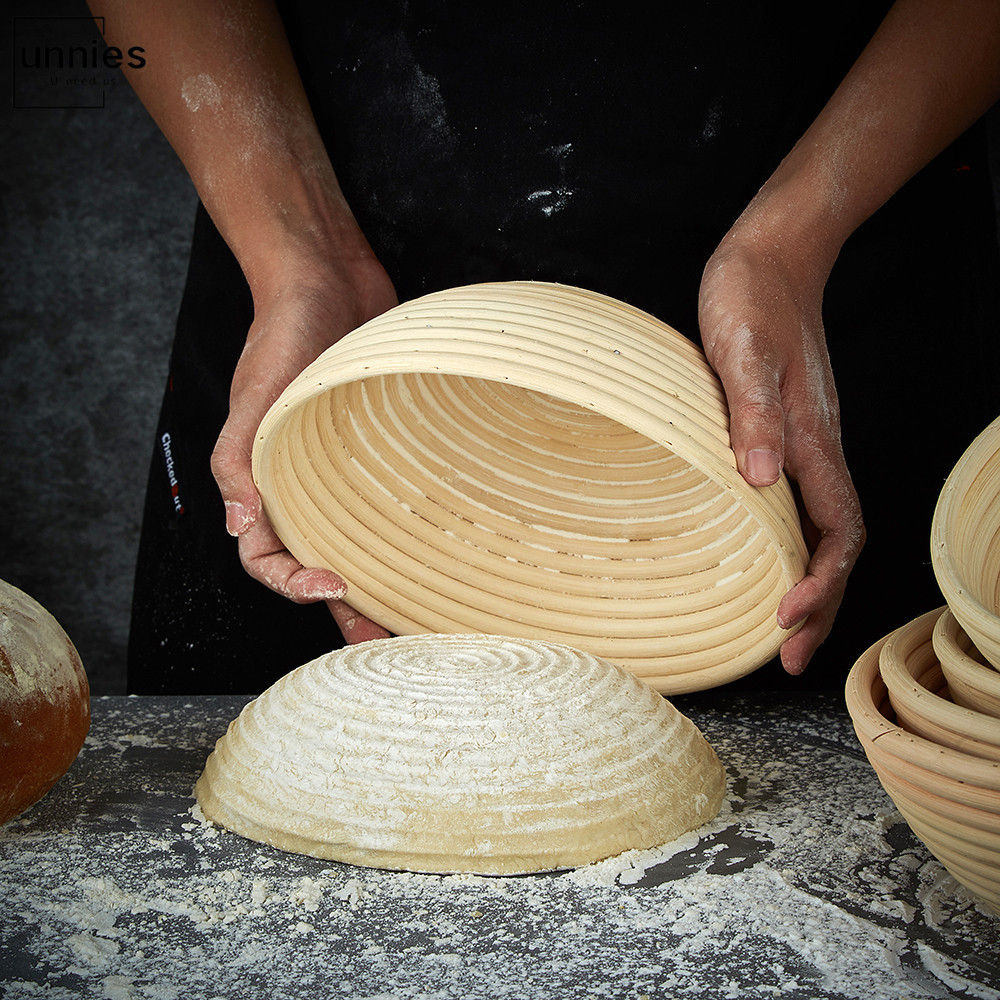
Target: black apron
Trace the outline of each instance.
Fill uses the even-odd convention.
[[[458,3],[448,0],[283,5],[282,14],[317,120],[347,199],[402,299],[474,281],[535,278],[580,285],[630,301],[697,339],[697,292],[703,265],[739,213],[818,112],[876,27],[888,4],[844,3],[816,32],[815,12],[798,3],[690,2],[678,10],[583,2]],[[849,240],[831,276],[825,301],[827,332],[842,405],[845,449],[862,501],[870,539],[854,574],[836,627],[799,684],[838,686],[863,647],[918,614],[942,603],[930,570],[928,538],[934,502],[945,476],[971,439],[1000,411],[996,238],[983,128],[975,128],[938,158]],[[297,607],[248,577],[240,565],[208,461],[227,413],[230,379],[252,318],[252,303],[239,268],[204,211],[199,209],[163,409],[156,438],[139,553],[129,651],[128,686],[133,693],[258,692],[290,669],[342,643],[324,605]],[[773,663],[744,683],[789,683]]]

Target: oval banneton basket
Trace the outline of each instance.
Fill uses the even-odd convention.
[[[263,418],[253,452],[254,475],[268,518],[291,553],[305,565],[331,568],[347,580],[351,606],[397,634],[484,632],[559,642],[608,658],[668,694],[705,689],[749,673],[772,657],[787,634],[775,622],[779,598],[803,576],[807,555],[792,493],[786,481],[756,490],[739,476],[728,440],[728,414],[722,387],[699,349],[676,331],[636,308],[597,293],[542,281],[477,284],[430,294],[392,309],[342,338],[294,380]]]
[[[880,655],[885,638],[869,648],[853,666],[846,683],[846,700],[858,738],[879,780],[914,833],[954,877],[981,900],[993,912],[1000,916],[1000,762],[982,759],[936,743],[906,731],[896,722],[880,667]]]
[[[980,652],[995,669],[1000,670],[1000,420],[999,416],[980,433],[959,459],[949,475],[941,492],[933,516],[931,538],[932,564],[938,584],[951,611]]]

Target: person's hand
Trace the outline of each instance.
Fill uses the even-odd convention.
[[[782,644],[781,659],[787,673],[800,674],[831,628],[850,574],[864,542],[865,534],[858,497],[849,474],[841,442],[839,408],[821,314],[824,273],[811,273],[801,262],[807,256],[766,252],[736,231],[729,234],[709,261],[702,279],[699,303],[699,322],[706,355],[722,381],[729,406],[731,443],[740,473],[752,486],[772,485],[784,469],[798,485],[803,509],[803,529],[812,554],[805,577],[784,596],[777,610],[778,624],[787,630],[802,622],[802,627]]]
[[[275,282],[274,291],[255,296],[255,317],[232,382],[229,415],[212,455],[212,470],[225,502],[227,531],[237,537],[242,564],[250,575],[298,604],[325,601],[348,644],[387,637],[388,631],[350,608],[347,586],[337,574],[325,569],[303,567],[287,550],[268,522],[251,475],[251,452],[257,428],[266,411],[291,380],[321,352],[357,326],[395,304],[396,295],[388,276],[370,253],[367,257],[320,267],[308,266],[290,280]]]
[[[213,454],[212,469],[225,503],[227,529],[238,538],[241,561],[252,576],[296,602],[325,600],[349,643],[387,636],[386,630],[351,610],[344,580],[328,570],[302,567],[271,530],[252,480],[250,451],[260,421],[277,396],[304,367],[346,333],[395,304],[396,294],[347,204],[317,126],[275,0],[244,0],[239,9],[240,32],[233,32],[233,4],[227,0],[177,0],[168,5],[109,0],[111,16],[99,18],[109,44],[141,36],[148,59],[141,72],[127,70],[128,80],[179,156],[219,232],[238,261],[252,292],[255,317],[232,384],[229,415]]]
[[[773,483],[782,467],[798,482],[812,554],[805,578],[782,599],[776,615],[783,628],[804,623],[782,646],[781,657],[788,672],[800,673],[830,629],[865,536],[859,504],[842,452],[838,407],[820,310],[825,282],[847,238],[922,166],[992,106],[1000,95],[1000,6],[993,0],[896,0],[868,45],[808,129],[765,182],[708,263],[700,288],[699,321],[706,352],[723,383],[731,411],[731,441],[740,471],[752,485]]]

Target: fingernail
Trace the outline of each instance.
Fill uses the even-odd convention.
[[[804,614],[791,615],[782,612],[780,606],[776,616],[777,625],[783,630],[789,630],[801,622],[805,618]]]
[[[774,452],[768,449],[752,449],[747,453],[745,463],[748,477],[760,485],[770,485],[776,482],[780,476],[781,468],[779,456]]]
[[[233,537],[237,537],[245,532],[252,524],[251,516],[242,504],[230,501],[225,503],[226,523],[227,532]]]

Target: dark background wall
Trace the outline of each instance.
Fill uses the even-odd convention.
[[[60,101],[73,105],[97,103],[103,96],[104,107],[12,106],[55,103],[44,90],[4,93],[0,139],[2,218],[0,252],[0,577],[30,593],[54,614],[77,645],[96,694],[124,691],[124,662],[133,569],[147,470],[171,337],[183,281],[196,196],[183,168],[120,74],[108,73],[115,85],[64,83]],[[4,4],[2,52],[11,60],[13,32],[30,38],[37,25],[13,20],[21,15],[89,16],[83,2]],[[93,30],[84,21],[74,31]]]
[[[22,15],[89,18],[83,2],[51,0],[3,6],[3,80],[15,81],[0,104],[0,198],[2,202],[0,252],[0,577],[31,593],[58,618],[78,646],[96,694],[124,691],[124,664],[133,571],[148,464],[175,317],[180,300],[196,196],[179,162],[119,73],[101,73],[99,86],[62,81],[64,105],[102,103],[99,107],[49,107],[43,80],[39,91],[19,91],[17,67],[10,65]],[[82,19],[73,29],[97,40],[97,32]]]

